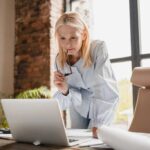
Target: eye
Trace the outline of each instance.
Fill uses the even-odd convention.
[[[71,37],[71,39],[77,39],[77,37]]]
[[[60,37],[61,40],[65,40],[65,37]]]

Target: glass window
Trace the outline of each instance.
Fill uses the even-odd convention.
[[[142,47],[141,52],[144,53],[150,53],[150,46],[149,42],[150,28],[149,13],[150,15],[150,1],[148,0],[141,0],[139,1],[140,3],[140,12],[139,10],[140,14],[140,18],[141,30],[141,49]]]
[[[120,99],[118,107],[116,114],[115,122],[113,123],[118,124],[119,124],[119,126],[126,128],[128,127],[131,121],[133,114],[132,106],[133,108],[132,101],[132,85],[130,81],[132,71],[131,66],[131,62],[123,62],[121,63],[113,63],[112,65],[115,75],[117,79],[119,91]]]
[[[72,9],[72,11],[78,12],[83,18],[84,20],[87,24],[90,30],[91,28],[91,22],[92,18],[91,13],[92,15],[91,8],[91,1],[83,0],[76,0],[78,1],[73,1],[71,5]]]
[[[129,56],[131,55],[130,33],[129,10],[129,1],[123,0],[124,1],[116,0],[111,1],[109,0],[93,0],[92,7],[93,24],[92,27],[92,38],[94,39],[98,39],[106,41],[110,57],[111,58],[115,58]]]
[[[150,67],[150,59],[144,59],[141,61],[141,65],[144,67]]]

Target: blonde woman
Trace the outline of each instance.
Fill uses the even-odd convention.
[[[109,60],[106,46],[105,42],[96,40],[97,41],[90,41],[88,27],[82,19],[80,15],[74,12],[67,12],[60,17],[56,23],[55,29],[55,33],[58,44],[59,52],[56,57],[55,66],[56,70],[54,73],[54,83],[58,90],[53,96],[58,100],[63,111],[69,108],[70,112],[71,120],[71,128],[92,128],[93,137],[97,137],[97,128],[103,125],[109,125],[112,121],[117,103],[118,103],[118,91],[115,77]]]

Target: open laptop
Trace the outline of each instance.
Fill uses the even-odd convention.
[[[70,139],[67,137],[67,133],[62,119],[61,113],[58,102],[56,100],[52,99],[35,99],[37,100],[31,99],[3,99],[2,101],[1,99],[2,106],[10,128],[11,132],[12,135],[15,140],[19,142],[27,142],[32,143],[36,145],[42,144],[46,144],[64,146],[73,146],[87,141],[91,139],[89,137],[81,138]]]

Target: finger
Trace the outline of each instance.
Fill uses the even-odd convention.
[[[59,81],[60,82],[64,82],[66,80],[64,78],[58,77],[54,77],[54,82]]]
[[[61,80],[61,81],[65,80],[65,79],[64,75],[57,73],[55,73],[54,76],[54,80]]]
[[[98,138],[97,133],[97,129],[98,128],[94,127],[92,129],[93,136],[94,138]]]
[[[60,83],[56,83],[55,86],[60,90],[64,89],[63,88],[63,85]]]
[[[60,89],[64,86],[60,83],[55,83],[55,86],[59,89]]]
[[[54,76],[57,76],[64,77],[64,76],[61,72],[55,71],[54,74]]]
[[[66,79],[64,77],[56,76],[55,80],[56,79],[57,80],[64,81]]]
[[[98,132],[93,132],[93,138],[98,138],[97,133]]]
[[[93,135],[93,138],[98,138],[97,134],[95,132]]]
[[[63,84],[63,82],[58,80],[55,80],[54,83],[57,84]]]

